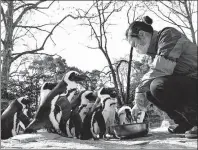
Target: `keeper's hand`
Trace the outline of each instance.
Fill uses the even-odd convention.
[[[134,105],[132,109],[132,115],[133,121],[137,121],[138,115],[138,113],[142,110],[139,109],[137,105]]]

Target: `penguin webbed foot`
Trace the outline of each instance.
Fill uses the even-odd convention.
[[[98,140],[100,139],[100,135],[98,135],[100,134],[96,135],[97,136],[92,138],[95,140],[93,141]]]
[[[56,133],[55,129],[53,128],[47,128],[47,132],[50,133]]]
[[[108,134],[104,134],[103,139],[105,140],[109,140],[115,138],[115,139],[119,139],[119,137],[118,137],[114,134],[110,134],[106,133]]]
[[[110,138],[109,134],[104,134],[103,139],[106,140],[110,140]]]
[[[118,136],[114,134],[113,137],[115,139],[117,139],[122,140],[123,138]]]
[[[59,129],[55,131],[60,135],[63,135],[62,131]]]

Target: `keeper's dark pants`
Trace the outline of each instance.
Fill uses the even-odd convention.
[[[198,104],[197,95],[197,79],[195,79],[183,76],[163,76],[165,77],[160,77],[153,80],[150,85],[150,91],[146,93],[147,99],[159,108],[167,113],[171,119],[173,119],[176,124],[186,124],[194,126],[197,125],[198,120],[197,117]]]

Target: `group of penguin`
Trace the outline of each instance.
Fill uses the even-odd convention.
[[[49,132],[56,133],[63,136],[73,138],[77,138],[83,140],[93,139],[96,140],[102,138],[108,138],[112,137],[117,138],[116,134],[113,129],[113,126],[116,124],[122,125],[123,124],[129,124],[134,123],[131,111],[131,107],[127,106],[122,106],[119,110],[117,107],[117,93],[115,88],[105,87],[101,87],[98,91],[85,90],[81,91],[77,96],[74,96],[77,90],[78,83],[85,80],[86,76],[75,71],[68,71],[59,83],[53,83],[45,82],[42,86],[40,92],[39,102],[39,106],[37,111],[33,119],[30,118],[27,113],[28,110],[28,106],[31,102],[27,96],[18,98],[11,103],[1,114],[1,139],[7,139],[17,134],[21,134],[19,128],[23,128],[23,133],[33,133],[37,132],[37,130],[45,128]]]

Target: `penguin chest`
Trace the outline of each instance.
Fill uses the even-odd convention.
[[[58,95],[56,96],[55,96],[51,103],[51,107],[50,111],[49,118],[53,126],[56,130],[59,130],[59,122],[58,122],[54,113],[56,101],[58,100],[59,95]]]
[[[17,113],[15,113],[13,117],[13,126],[11,132],[12,132],[12,136],[18,135],[17,134]]]
[[[111,125],[112,121],[113,123],[115,119],[116,107],[114,100],[107,100],[109,101],[105,103],[105,106],[102,112],[105,122],[105,123],[109,122]]]
[[[101,138],[104,134],[106,130],[106,126],[104,118],[101,110],[96,110],[98,111],[94,111],[91,117],[91,126],[90,130],[93,138],[96,139]]]
[[[85,117],[86,117],[88,110],[85,108],[83,108],[79,113],[81,119],[83,122]]]
[[[127,114],[123,113],[119,115],[119,121],[120,125],[127,124],[126,121],[126,115]]]
[[[71,119],[69,119],[66,124],[66,129],[67,137],[71,137],[69,138],[75,137],[75,128],[73,122],[72,123]]]
[[[119,115],[119,121],[120,125],[127,124],[131,124],[133,121],[130,116],[129,118],[125,113],[123,113]]]
[[[90,130],[92,134],[93,137],[95,138],[99,138],[100,128],[99,123],[94,119],[96,118],[94,118],[91,123],[91,127]]]
[[[86,103],[88,104],[84,104],[80,106],[79,107],[79,114],[83,123],[84,119],[91,108],[92,108],[93,104],[94,103]]]

